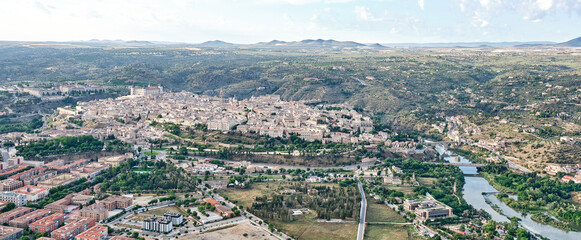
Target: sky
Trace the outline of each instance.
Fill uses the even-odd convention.
[[[416,43],[461,42],[546,41],[562,42],[581,36],[581,0],[340,0],[0,0],[0,41],[73,41],[97,39],[162,41],[198,43],[210,40],[220,40],[237,43],[254,43],[275,40],[294,41],[306,39],[324,39],[347,40],[365,43]]]

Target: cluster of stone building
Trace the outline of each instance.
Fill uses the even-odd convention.
[[[395,166],[393,166],[383,169],[367,169],[363,171],[363,178],[367,180],[373,180],[378,177],[382,178],[384,184],[399,185],[403,184],[402,179],[398,176],[404,175],[403,171],[399,168]],[[418,185],[417,181],[415,178],[415,172],[410,180],[410,184],[414,185]]]
[[[61,85],[48,88],[38,87],[28,87],[18,88],[18,92],[24,92],[37,97],[42,98],[49,96],[60,95],[68,95],[76,93],[95,93],[105,91],[106,88],[102,87],[88,85],[70,84]]]
[[[311,107],[303,101],[282,101],[278,95],[268,95],[241,100],[199,95],[187,92],[164,93],[161,86],[143,88],[133,87],[131,95],[113,99],[104,99],[80,103],[74,108],[58,108],[59,115],[64,119],[72,117],[90,123],[90,127],[72,128],[63,125],[53,129],[46,129],[39,133],[9,133],[0,135],[0,141],[34,141],[69,136],[91,135],[99,139],[112,135],[123,141],[143,146],[149,146],[149,140],[166,138],[163,128],[152,126],[151,122],[180,124],[183,128],[200,124],[207,126],[208,130],[233,131],[266,135],[274,138],[287,136],[294,134],[308,141],[315,141],[358,144],[362,143],[379,144],[398,150],[415,149],[417,143],[390,141],[391,134],[383,132],[374,132],[373,121],[367,116],[362,115],[346,104]]]
[[[195,94],[187,92],[169,93],[163,93],[163,87],[131,88],[132,95],[122,97],[114,99],[104,99],[81,103],[74,109],[59,109],[60,114],[66,117],[76,117],[86,121],[94,122],[100,128],[104,129],[104,134],[112,134],[124,141],[137,144],[142,143],[146,145],[146,139],[158,139],[164,137],[161,129],[151,126],[151,122],[180,124],[185,127],[200,124],[206,125],[209,130],[230,131],[238,131],[244,133],[253,133],[275,137],[288,137],[291,133],[309,141],[319,140],[324,142],[353,143],[367,142],[374,143],[382,143],[388,146],[401,144],[389,141],[390,134],[383,132],[371,133],[374,128],[373,123],[369,117],[361,114],[344,104],[314,107],[307,106],[304,101],[282,101],[278,95],[268,95],[241,100],[233,98],[227,99]]]

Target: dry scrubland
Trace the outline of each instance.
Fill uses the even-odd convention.
[[[185,240],[189,239],[210,240],[218,239],[223,240],[275,240],[279,239],[271,235],[271,234],[265,231],[261,228],[253,225],[248,221],[244,221],[244,222],[224,228],[220,228],[216,230],[212,230],[200,233],[201,232],[195,232],[178,237],[177,239],[181,239]],[[245,237],[244,234],[248,234]]]

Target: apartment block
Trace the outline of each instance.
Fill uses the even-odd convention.
[[[33,209],[32,208],[24,207],[19,207],[13,210],[0,214],[0,224],[8,223],[10,221],[16,218],[20,217],[33,211]]]
[[[14,240],[18,239],[23,236],[23,229],[13,227],[3,226],[0,225],[0,240]]]
[[[64,217],[67,215],[60,213],[55,213],[51,215],[50,215],[30,224],[29,229],[34,232],[51,232],[55,230],[60,227],[60,226],[64,221]]]
[[[95,220],[88,218],[70,218],[67,224],[55,230],[51,233],[51,237],[57,240],[68,240],[72,239],[76,236],[94,226],[95,226]]]
[[[0,191],[11,191],[15,189],[19,188],[23,186],[23,182],[22,181],[9,178],[8,179],[2,180],[0,183]]]
[[[165,212],[163,216],[167,219],[171,221],[172,223],[172,225],[177,226],[182,224],[183,222],[183,218],[182,214],[178,213],[170,212]]]
[[[99,203],[98,203],[90,205],[84,208],[79,211],[80,216],[86,218],[91,218],[98,222],[108,217],[108,211],[105,207],[105,206]]]
[[[30,202],[35,203],[45,198],[49,193],[49,189],[45,187],[33,186],[34,185],[29,185],[13,190],[12,192],[23,194],[26,196],[27,202]]]
[[[10,221],[9,220],[9,225],[13,227],[24,228],[28,227],[30,224],[47,216],[50,214],[50,211],[42,209],[40,209],[16,218]]]
[[[107,210],[120,209],[124,209],[132,205],[132,198],[123,196],[118,196],[114,195],[100,201],[99,203],[103,204]]]
[[[11,202],[16,204],[16,206],[23,206],[27,204],[27,196],[23,194],[13,192],[3,191],[4,192],[0,192],[0,201],[2,201]]]
[[[148,218],[143,221],[143,230],[151,231],[154,232],[167,233],[172,231],[173,227],[172,221],[171,220],[164,217],[159,218],[155,217],[150,217],[152,218]]]
[[[37,186],[41,187],[45,187],[50,189],[52,188],[70,184],[80,179],[80,177],[72,174],[66,173],[65,173],[49,179],[42,181],[37,184]]]
[[[108,233],[108,228],[104,226],[96,225],[83,232],[75,237],[75,240],[103,240],[107,239]]]

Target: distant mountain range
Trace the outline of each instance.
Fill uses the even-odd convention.
[[[268,42],[261,42],[256,44],[250,45],[257,47],[288,47],[309,48],[353,48],[366,47],[367,45],[351,41],[346,41],[326,40],[320,39],[314,40],[308,39],[310,40],[294,41],[288,42],[275,40]]]
[[[407,47],[432,48],[467,47],[465,48],[480,47],[528,47],[551,46],[581,47],[581,37],[562,43],[558,43],[547,41],[519,42],[466,42],[444,43],[377,43],[365,44],[352,41],[339,41],[330,39],[328,40],[319,39],[313,40],[311,39],[299,41],[285,41],[275,40],[268,42],[261,42],[254,44],[241,44],[229,43],[218,40],[205,42],[200,44],[194,44],[194,46],[201,47],[214,47],[221,48],[238,47],[275,48],[279,47],[281,48],[330,49],[341,49],[345,48],[364,49],[381,49],[391,47]]]
[[[65,42],[30,42],[8,41],[0,41],[0,46],[4,46],[25,44],[29,47],[39,43],[39,46],[50,47],[43,43],[62,44],[59,47],[63,44],[73,44],[69,47],[79,47],[83,45],[97,47],[116,45],[122,46],[149,47],[177,46],[184,47],[217,48],[237,48],[241,47],[248,48],[282,48],[305,49],[373,49],[378,50],[393,47],[432,48],[463,48],[486,47],[581,47],[581,37],[561,43],[544,41],[524,42],[467,42],[445,43],[371,43],[364,44],[352,41],[339,41],[331,39],[327,40],[321,39],[310,39],[299,41],[285,41],[275,40],[268,42],[261,42],[253,44],[239,44],[226,42],[219,40],[214,40],[196,44],[171,42],[149,41],[134,41],[112,40],[97,40]]]
[[[566,42],[564,42],[557,45],[561,46],[576,47],[581,47],[581,37],[579,37],[574,39],[573,39]]]
[[[230,47],[235,47],[238,45],[231,43],[226,42],[219,40],[215,40],[211,41],[208,41],[200,44],[196,44],[196,46],[201,47],[215,47],[219,48]]]

